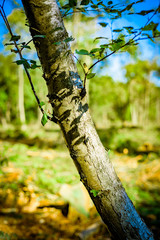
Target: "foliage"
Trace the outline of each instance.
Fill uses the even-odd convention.
[[[88,16],[91,11],[94,18],[99,17],[101,20],[99,23],[102,28],[110,27],[112,36],[113,38],[109,39],[100,36],[95,38],[95,40],[99,39],[106,39],[106,41],[98,46],[97,45],[92,49],[90,51],[87,49],[76,50],[76,53],[82,55],[86,55],[98,61],[97,61],[89,67],[89,70],[93,68],[96,64],[102,61],[114,53],[120,50],[128,49],[128,47],[137,45],[140,40],[148,38],[152,41],[154,41],[153,39],[160,36],[160,33],[158,29],[158,23],[154,21],[154,16],[159,13],[159,7],[156,9],[143,10],[139,12],[136,12],[136,6],[143,2],[143,0],[137,1],[133,1],[130,3],[126,3],[126,5],[110,1],[109,0],[107,4],[105,1],[94,1],[90,0],[86,1],[81,1],[80,4],[75,0],[71,0],[65,4],[62,4],[62,11],[64,18],[74,12],[80,12],[86,16]],[[122,17],[133,14],[137,14],[143,17],[147,15],[148,19],[145,24],[138,29],[133,26],[123,26],[120,28],[112,29],[112,25],[108,25],[111,20],[113,25],[113,22],[117,20],[121,20]],[[109,19],[109,22],[102,21],[102,19],[107,19],[105,18]],[[99,52],[98,56],[93,53],[95,52]]]
[[[103,122],[108,121],[132,121],[134,125],[137,122],[133,122],[133,111],[136,106],[135,101],[137,102],[136,95],[145,92],[144,97],[147,93],[146,87],[142,84],[152,85],[146,80],[142,80],[142,78],[148,78],[146,73],[150,74],[155,68],[156,64],[152,64],[147,71],[147,62],[137,62],[139,69],[141,65],[143,67],[139,70],[144,73],[146,71],[145,75],[139,75],[139,79],[128,80],[128,84],[116,83],[107,80],[109,87],[106,84],[103,77],[99,77],[95,80],[91,80],[97,75],[92,70],[93,67],[104,60],[115,52],[123,50],[128,51],[132,54],[135,54],[136,50],[136,45],[144,36],[152,40],[159,35],[158,27],[158,23],[155,22],[155,15],[159,13],[159,8],[136,12],[136,5],[144,1],[133,2],[125,4],[115,4],[115,2],[109,1],[107,3],[103,1],[81,1],[79,6],[76,0],[71,0],[62,6],[62,12],[68,23],[71,15],[69,14],[78,12],[82,15],[81,18],[84,25],[78,28],[80,29],[84,28],[87,20],[88,26],[93,24],[93,18],[97,20],[101,28],[110,28],[112,37],[111,39],[101,36],[94,38],[94,41],[81,30],[81,40],[77,40],[77,48],[75,52],[79,57],[78,61],[81,71],[84,75],[84,87],[86,87],[86,79],[93,81],[90,85],[90,99],[91,109],[95,114],[96,121],[102,117]],[[28,30],[28,24],[25,19],[24,14],[20,9],[15,9],[8,18],[10,25],[14,32],[13,37],[5,36],[5,44],[8,49],[17,54],[19,50],[13,48],[15,41],[21,52],[22,53],[26,54],[29,50],[30,52],[28,57],[24,56],[14,62],[18,65],[23,65],[26,71],[35,69],[40,67],[38,62],[29,57],[30,56],[35,54],[30,49],[33,48],[32,41],[34,39],[29,39]],[[112,28],[110,20],[113,22],[120,19],[125,15],[137,14],[143,17],[147,15],[148,19],[144,25],[138,29],[135,29],[134,26],[124,26],[121,28]],[[30,72],[31,80],[29,80],[42,114],[41,124],[45,125],[48,120],[52,118],[47,115],[48,111],[44,110],[43,107],[48,108],[46,104],[42,106],[34,88],[36,89],[38,84],[37,77],[39,74]],[[28,86],[25,91],[25,105],[26,111],[30,110],[30,113],[27,113],[27,120],[32,119],[36,117],[36,104],[35,102],[29,93]],[[154,114],[158,111],[155,107],[153,112],[148,105],[148,112],[144,114],[143,119],[147,117],[148,121],[152,120],[156,121],[158,115]],[[126,75],[127,79],[132,78],[128,75],[134,70],[138,72],[135,63],[135,68],[129,70],[129,65],[126,69]],[[72,42],[75,47],[74,38],[71,36],[63,40],[66,42]],[[2,111],[4,116],[8,109],[2,104],[3,108]],[[6,100],[6,94],[2,89],[2,99]],[[35,35],[34,38],[45,38],[45,35]],[[138,104],[143,108],[145,103],[139,100]],[[76,22],[75,21],[74,14],[72,18],[74,24],[81,24]],[[14,106],[16,106],[16,94],[14,94],[14,102]],[[12,120],[18,115],[14,113],[15,117],[11,117],[8,121]],[[141,124],[142,120],[137,117],[137,121]],[[158,100],[154,97],[156,103],[158,106]],[[98,31],[97,25],[94,31]],[[26,96],[27,91],[30,97]],[[107,16],[109,21],[105,21]],[[60,28],[52,30],[55,31],[60,30],[58,29]],[[115,101],[118,97],[120,101]],[[22,21],[18,22],[21,17]],[[92,15],[88,14],[92,11]],[[104,89],[107,89],[108,94]],[[36,78],[36,81],[32,80]],[[131,89],[133,89],[131,94]]]

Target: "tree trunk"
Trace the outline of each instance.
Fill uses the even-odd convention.
[[[158,126],[160,123],[160,99],[159,96],[156,100],[156,122]]]
[[[66,143],[72,157],[79,172],[81,180],[87,189],[98,211],[113,237],[115,240],[124,239],[153,239],[153,235],[139,216],[127,195],[109,160],[108,154],[102,145],[92,122],[89,112],[88,105],[85,98],[82,94],[83,84],[78,74],[70,48],[69,44],[64,41],[68,36],[64,26],[63,22],[56,0],[22,0],[29,23],[32,36],[41,34],[47,36],[44,38],[36,38],[34,42],[41,62],[44,74],[44,78],[48,87],[48,96],[52,106],[54,115],[58,119],[58,123],[63,132]],[[98,194],[95,197],[92,190]],[[53,44],[60,41],[60,45]]]

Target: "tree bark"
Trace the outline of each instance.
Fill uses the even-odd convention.
[[[27,17],[30,25],[30,29],[32,36],[41,34],[47,36],[44,38],[35,38],[34,42],[41,62],[44,74],[44,78],[48,87],[48,97],[53,109],[53,112],[63,133],[67,146],[79,172],[81,180],[87,189],[98,211],[113,237],[115,240],[124,239],[153,239],[153,235],[147,227],[136,211],[132,203],[128,197],[119,179],[116,174],[110,161],[107,152],[102,145],[90,117],[88,105],[86,99],[82,94],[83,84],[78,74],[70,48],[69,44],[63,41],[68,37],[56,0],[22,0]],[[97,196],[94,196],[92,190],[96,191]]]

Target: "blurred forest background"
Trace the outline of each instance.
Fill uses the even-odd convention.
[[[11,46],[7,45],[0,55],[0,239],[25,240],[35,240],[70,239],[110,239],[103,225],[86,192],[80,183],[77,171],[70,157],[59,128],[56,124],[47,123],[43,128],[41,124],[41,115],[27,78],[22,67],[13,63],[16,59],[14,53],[10,52]],[[158,60],[158,55],[151,59],[144,60],[140,47],[136,46],[131,48],[125,53],[128,60],[123,66],[124,79],[115,80],[109,73],[109,61],[107,60],[96,69],[97,74],[93,79],[87,80],[88,98],[91,114],[100,137],[106,149],[110,149],[110,157],[118,174],[127,192],[140,214],[155,234],[156,239],[159,239],[160,231],[160,83],[158,79],[160,75],[160,66]],[[96,23],[96,19],[75,13],[65,19],[65,25],[70,34],[76,39],[72,44],[72,50],[79,49],[92,49],[94,37],[91,37],[99,30]],[[26,41],[30,39],[24,13],[19,9],[14,9],[8,18],[13,31]],[[30,69],[30,71],[37,94],[44,103],[46,112],[50,112],[45,82],[42,77],[42,68]],[[35,51],[26,49],[25,53],[29,59],[37,59]],[[81,55],[80,60],[88,65],[92,64],[92,59]],[[4,37],[4,45],[9,41],[10,37],[7,33]],[[83,71],[78,64],[79,72],[83,79]],[[159,46],[159,39],[155,43],[157,50]],[[32,43],[30,48],[34,49]]]

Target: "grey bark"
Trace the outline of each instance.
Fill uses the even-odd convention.
[[[63,133],[67,146],[79,172],[81,180],[87,189],[98,211],[113,237],[117,240],[122,239],[153,239],[153,235],[147,227],[136,211],[132,203],[126,193],[109,160],[108,154],[102,145],[91,119],[86,98],[82,96],[83,84],[78,74],[70,48],[69,44],[63,41],[68,37],[56,0],[22,0],[27,17],[30,25],[30,29],[32,36],[39,34],[46,35],[45,39],[39,38],[34,41],[42,66],[44,74],[44,78],[48,87],[48,96],[52,106],[54,115],[58,119],[58,123]],[[97,190],[97,195],[95,198],[90,190]],[[57,42],[62,42],[58,45],[54,44]]]

